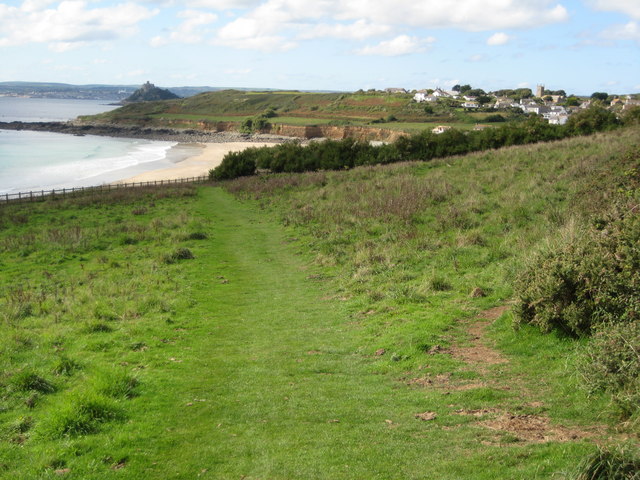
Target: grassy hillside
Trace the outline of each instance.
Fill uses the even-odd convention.
[[[638,432],[616,433],[617,418],[606,394],[587,395],[572,369],[585,342],[542,333],[526,325],[514,332],[509,311],[513,277],[529,253],[546,240],[605,210],[625,181],[625,172],[637,165],[638,128],[547,144],[505,149],[443,160],[331,172],[244,178],[215,187],[120,191],[109,196],[0,207],[0,363],[0,478],[154,479],[187,478],[355,479],[364,478],[515,479],[570,478],[578,462],[599,443],[619,443]]]
[[[441,104],[426,107],[413,101],[411,94],[361,93],[329,93],[279,92],[246,92],[230,90],[210,92],[179,100],[128,105],[113,111],[87,118],[92,121],[164,125],[170,122],[174,125],[180,125],[181,120],[186,126],[192,122],[205,121],[214,123],[234,121],[241,122],[244,118],[261,115],[267,112],[274,116],[269,119],[270,123],[290,125],[319,125],[328,123],[358,125],[371,125],[411,131],[428,127],[434,123],[446,123],[468,128],[484,121],[488,113],[471,113]]]

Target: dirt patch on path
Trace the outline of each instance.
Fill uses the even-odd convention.
[[[508,361],[499,351],[487,345],[485,329],[511,307],[507,305],[502,305],[482,312],[475,318],[463,324],[470,336],[470,345],[455,345],[451,347],[450,352],[454,358],[458,358],[482,373],[486,372],[488,366],[499,364],[508,363]]]

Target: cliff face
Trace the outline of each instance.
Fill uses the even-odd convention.
[[[348,138],[352,138],[362,141],[379,141],[392,142],[399,138],[409,135],[405,132],[389,130],[378,128],[354,126],[331,126],[327,125],[315,126],[297,126],[289,125],[273,124],[268,127],[259,131],[259,133],[291,137],[304,139],[321,138],[326,138],[337,140]],[[239,122],[205,122],[201,121],[187,122],[183,120],[177,121],[163,121],[161,125],[182,128],[187,127],[199,130],[220,132],[237,131],[239,127]]]
[[[337,140],[348,138],[352,138],[362,141],[386,141],[391,142],[402,136],[407,136],[405,132],[394,131],[377,128],[353,126],[330,126],[326,125],[320,126],[303,126],[275,125],[263,132],[279,135],[309,139],[314,138],[327,138]]]

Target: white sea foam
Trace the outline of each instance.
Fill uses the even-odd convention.
[[[166,154],[176,143],[144,140],[88,136],[84,137],[42,132],[0,130],[0,194],[45,190],[83,186],[92,186],[124,179],[145,171],[172,166]],[[83,114],[97,113],[115,108],[98,101],[32,99],[0,97],[0,120],[7,121],[19,120],[23,121],[68,120]]]
[[[170,166],[167,153],[177,142],[164,142],[91,136],[81,137],[50,133],[18,131],[0,131],[0,194],[97,185],[127,178],[142,171]]]

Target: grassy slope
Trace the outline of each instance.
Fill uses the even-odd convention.
[[[583,440],[534,444],[519,441],[509,433],[482,428],[477,418],[455,414],[458,409],[494,408],[504,412],[549,416],[554,423],[587,429],[606,420],[605,398],[587,399],[569,373],[574,342],[525,330],[516,334],[509,329],[507,314],[491,330],[511,362],[475,369],[446,354],[425,355],[425,349],[467,341],[465,331],[457,322],[509,298],[509,275],[524,251],[555,229],[588,210],[580,194],[601,191],[626,168],[621,152],[637,141],[637,131],[628,130],[588,139],[574,139],[552,146],[524,147],[425,164],[360,169],[350,172],[277,177],[261,184],[260,203],[268,205],[296,231],[282,229],[256,202],[239,202],[220,190],[203,187],[196,196],[138,197],[96,205],[5,208],[0,243],[2,250],[2,376],[0,468],[1,478],[58,478],[54,470],[71,469],[66,478],[249,478],[545,478],[571,467],[592,446]],[[97,433],[59,438],[51,432],[67,406],[76,406],[83,394],[98,394],[110,401],[123,419],[99,425]],[[56,393],[40,393],[30,408],[24,404],[35,393],[17,389],[13,378],[29,368],[56,385]],[[132,398],[105,393],[102,385],[124,373],[140,379]],[[166,265],[162,256],[182,246],[190,247],[196,258]],[[436,378],[452,374],[448,386],[406,386],[410,378]],[[64,356],[80,366],[68,376],[51,373]],[[471,300],[467,294],[473,286],[482,286],[490,296]],[[420,422],[413,415],[427,411],[438,414],[435,421]],[[193,232],[207,232],[208,240],[187,239]],[[238,185],[255,197],[258,186]],[[388,350],[384,356],[373,355],[379,347]],[[311,253],[321,265],[311,267]],[[285,187],[274,193],[275,182]]]
[[[364,125],[374,120],[385,119],[391,115],[395,116],[400,122],[376,124],[382,128],[391,126],[395,129],[414,131],[427,125],[446,123],[460,125],[472,125],[482,120],[487,114],[470,114],[461,110],[457,111],[441,106],[432,106],[433,113],[425,113],[424,105],[413,102],[411,95],[367,94],[354,94],[283,92],[245,92],[227,90],[216,92],[210,92],[179,100],[134,104],[109,112],[86,118],[109,122],[132,123],[149,122],[160,125],[166,121],[241,121],[245,118],[261,114],[269,109],[274,109],[279,116],[269,120],[273,123],[296,125],[313,125],[327,123],[331,121],[348,122],[355,125]]]

